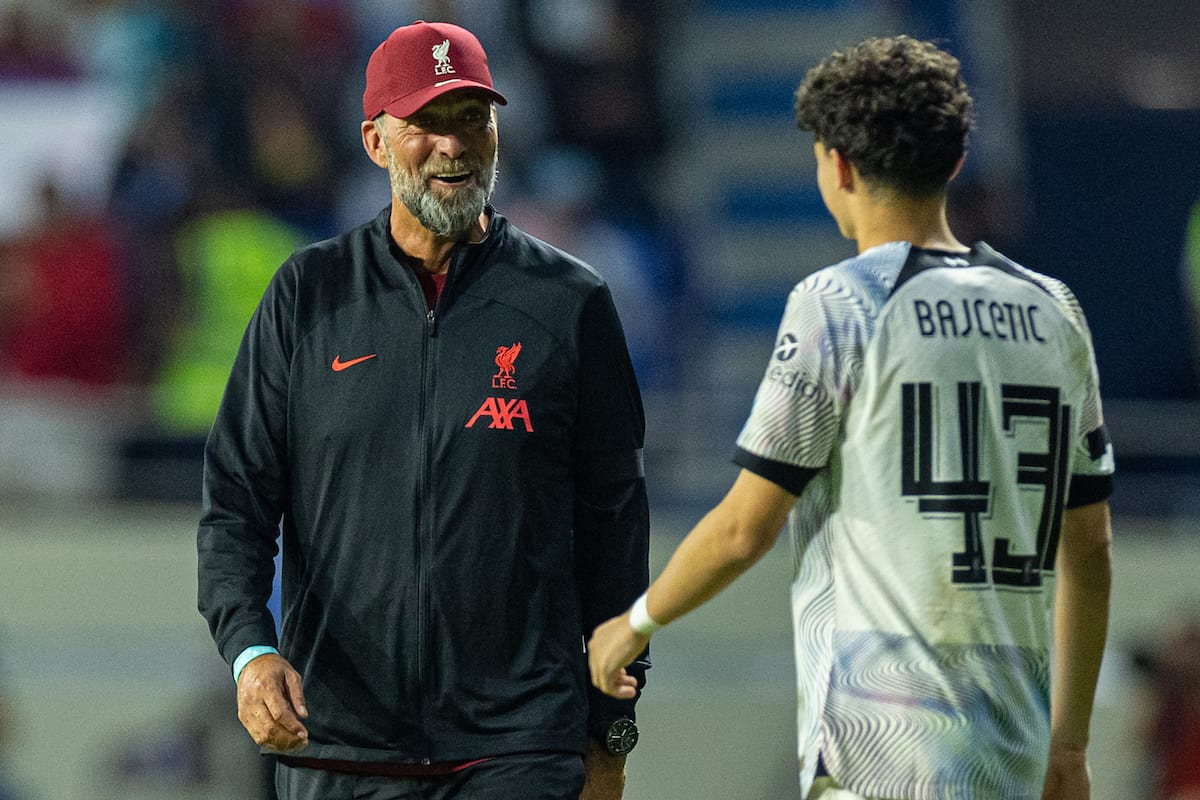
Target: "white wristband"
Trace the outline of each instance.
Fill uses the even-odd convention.
[[[634,603],[630,611],[630,625],[633,630],[640,635],[649,636],[664,626],[654,620],[649,614],[647,608],[647,596],[644,592]]]

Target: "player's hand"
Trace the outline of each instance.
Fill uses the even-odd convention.
[[[647,646],[650,637],[635,632],[630,626],[628,613],[615,617],[597,627],[588,643],[589,666],[592,682],[597,688],[606,694],[619,699],[632,699],[636,697],[638,681],[635,677],[627,673],[625,669]]]
[[[244,668],[237,683],[238,718],[256,743],[280,752],[296,750],[308,744],[308,731],[300,720],[308,716],[302,690],[301,676],[281,655],[267,654],[253,659]]]
[[[589,737],[587,751],[584,756],[585,783],[579,800],[621,800],[625,783],[625,756],[612,755],[596,741]]]
[[[1051,742],[1049,764],[1042,796],[1043,800],[1088,800],[1090,796],[1090,773],[1087,762],[1085,749],[1073,746],[1056,744]]]

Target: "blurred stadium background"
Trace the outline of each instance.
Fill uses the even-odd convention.
[[[804,275],[851,252],[823,211],[812,180],[809,144],[791,122],[791,93],[804,70],[829,50],[871,34],[906,32],[936,39],[961,58],[977,99],[980,130],[952,201],[960,236],[987,241],[1032,267],[1063,277],[1078,293],[1092,325],[1118,464],[1113,622],[1094,731],[1095,798],[1169,797],[1154,781],[1165,763],[1200,764],[1200,676],[1200,379],[1196,319],[1200,264],[1200,5],[1188,0],[504,0],[0,0],[0,800],[264,799],[261,761],[236,722],[232,686],[195,608],[194,531],[198,510],[199,449],[243,325],[271,272],[293,248],[366,220],[387,202],[387,180],[361,155],[357,128],[362,69],[370,49],[394,27],[418,18],[453,20],[474,29],[488,48],[497,85],[512,102],[500,112],[501,183],[495,205],[519,225],[589,260],[612,282],[645,392],[656,571],[684,532],[732,482],[731,447],[759,379],[788,287]],[[742,583],[656,640],[651,685],[640,709],[644,742],[630,759],[628,800],[796,798],[791,644],[787,624],[788,553],[782,543]]]

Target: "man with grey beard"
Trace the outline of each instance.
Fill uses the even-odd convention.
[[[363,124],[364,146],[378,164],[380,151],[388,171],[392,193],[424,229],[438,237],[454,239],[478,225],[493,192],[496,180],[497,141],[492,98],[482,92],[461,92],[433,100],[420,109],[419,116],[410,120],[398,119],[385,112]],[[396,151],[389,142],[455,129],[459,124],[464,138],[478,137],[485,143],[469,158],[439,152],[421,167],[417,175],[413,175],[398,162]],[[435,182],[453,187],[444,195],[436,194],[430,186]]]
[[[639,391],[609,287],[590,266],[517,229],[489,204],[496,179],[498,93],[479,40],[455,24],[417,22],[396,29],[367,62],[361,131],[366,154],[389,174],[392,202],[372,222],[294,253],[278,271],[248,326],[206,448],[203,514],[198,532],[199,606],[237,685],[238,717],[263,752],[277,755],[276,789],[283,800],[492,798],[618,800],[623,792],[625,757],[637,741],[633,699],[611,699],[588,686],[583,642],[599,622],[626,608],[647,586],[648,514],[641,453],[645,425]],[[274,558],[282,545],[282,620],[268,611]],[[630,668],[643,686],[647,652]]]

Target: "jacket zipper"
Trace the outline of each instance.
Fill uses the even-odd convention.
[[[418,436],[420,459],[418,496],[420,512],[420,527],[417,533],[418,588],[417,675],[423,752],[420,761],[427,766],[432,762],[429,718],[428,687],[432,674],[430,666],[432,657],[430,637],[433,627],[430,621],[431,615],[429,567],[434,546],[433,532],[435,528],[433,516],[434,501],[431,476],[432,440],[428,416],[431,408],[433,373],[431,350],[431,340],[436,334],[436,317],[433,309],[427,311],[422,348],[422,365]],[[418,286],[422,301],[425,297]]]
[[[434,517],[435,499],[432,484],[432,433],[428,419],[433,407],[434,359],[431,354],[432,342],[437,336],[438,311],[449,288],[450,278],[449,274],[434,308],[427,310],[424,336],[422,342],[422,365],[418,439],[420,454],[418,498],[421,510],[421,525],[418,534],[418,692],[424,752],[421,759],[422,764],[432,764],[432,744],[429,733],[429,707],[427,687],[434,675],[431,638],[433,633],[429,566],[433,559],[436,525]],[[414,275],[414,279],[420,300],[424,303],[424,292]],[[455,262],[461,261],[461,253],[455,257]]]

